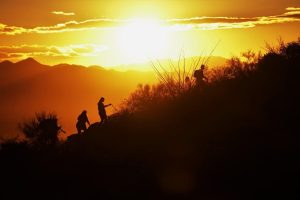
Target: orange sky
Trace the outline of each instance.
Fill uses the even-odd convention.
[[[205,55],[212,49],[217,42],[221,41],[213,55],[227,57],[238,55],[243,51],[250,49],[258,51],[264,49],[265,42],[274,43],[280,36],[286,41],[296,40],[300,35],[300,0],[274,0],[270,1],[262,0],[243,1],[239,0],[166,0],[162,1],[156,0],[149,1],[141,0],[76,0],[72,1],[62,0],[41,1],[37,0],[1,0],[0,7],[0,60],[8,59],[15,61],[28,57],[33,57],[46,64],[55,64],[63,62],[87,65],[100,65],[109,67],[123,64],[144,62],[154,58],[176,58],[182,49],[187,57],[201,54]]]

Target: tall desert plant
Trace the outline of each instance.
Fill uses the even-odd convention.
[[[207,65],[213,53],[219,44],[220,40],[210,52],[209,52],[208,56],[203,56],[204,52],[203,50],[201,53],[196,59],[192,58],[192,61],[188,64],[183,50],[181,51],[179,56],[177,60],[173,60],[169,59],[168,64],[164,66],[159,60],[151,61],[152,68],[156,75],[159,81],[160,86],[165,87],[165,92],[167,92],[168,96],[175,97],[185,92],[190,89],[195,85],[195,81],[193,75],[196,69],[203,65]]]

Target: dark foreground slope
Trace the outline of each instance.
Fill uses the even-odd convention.
[[[75,135],[63,144],[55,146],[36,147],[23,143],[7,143],[2,145],[1,157],[1,179],[3,184],[0,195],[10,199],[17,196],[44,199],[122,199],[127,197],[139,199],[269,199],[273,198],[288,199],[299,199],[300,158],[299,133],[299,99],[300,43],[293,43],[284,47],[278,52],[270,52],[257,62],[252,70],[245,69],[248,65],[232,68],[201,91],[194,89],[187,90],[175,97],[163,97],[158,95],[158,89],[144,88],[140,89],[128,105],[129,110],[124,109],[119,114],[112,117],[108,123],[102,126],[95,124],[83,135]]]

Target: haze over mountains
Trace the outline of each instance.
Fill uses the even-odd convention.
[[[15,63],[8,61],[4,61],[0,63],[0,126],[0,137],[10,137],[15,136],[18,132],[18,124],[27,119],[33,117],[35,113],[43,111],[56,113],[64,129],[70,134],[75,133],[75,123],[80,112],[84,109],[88,110],[88,115],[92,123],[99,120],[97,105],[98,100],[103,95],[106,99],[106,103],[111,103],[116,106],[120,104],[136,87],[140,83],[154,83],[156,80],[155,75],[150,71],[146,72],[138,71],[128,71],[122,72],[114,70],[108,70],[98,66],[85,67],[78,65],[61,64],[53,66],[44,65],[31,58]],[[210,61],[211,65],[220,65],[227,60],[219,57],[214,57]],[[111,107],[107,109],[108,113],[113,113],[115,108]],[[139,65],[144,68],[150,64]],[[191,59],[186,61],[189,65]],[[131,68],[137,68],[137,65]],[[167,61],[162,61],[163,64]]]

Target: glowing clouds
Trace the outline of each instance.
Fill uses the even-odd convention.
[[[55,11],[54,11],[50,13],[57,15],[71,16],[75,15],[75,13],[71,12]]]

